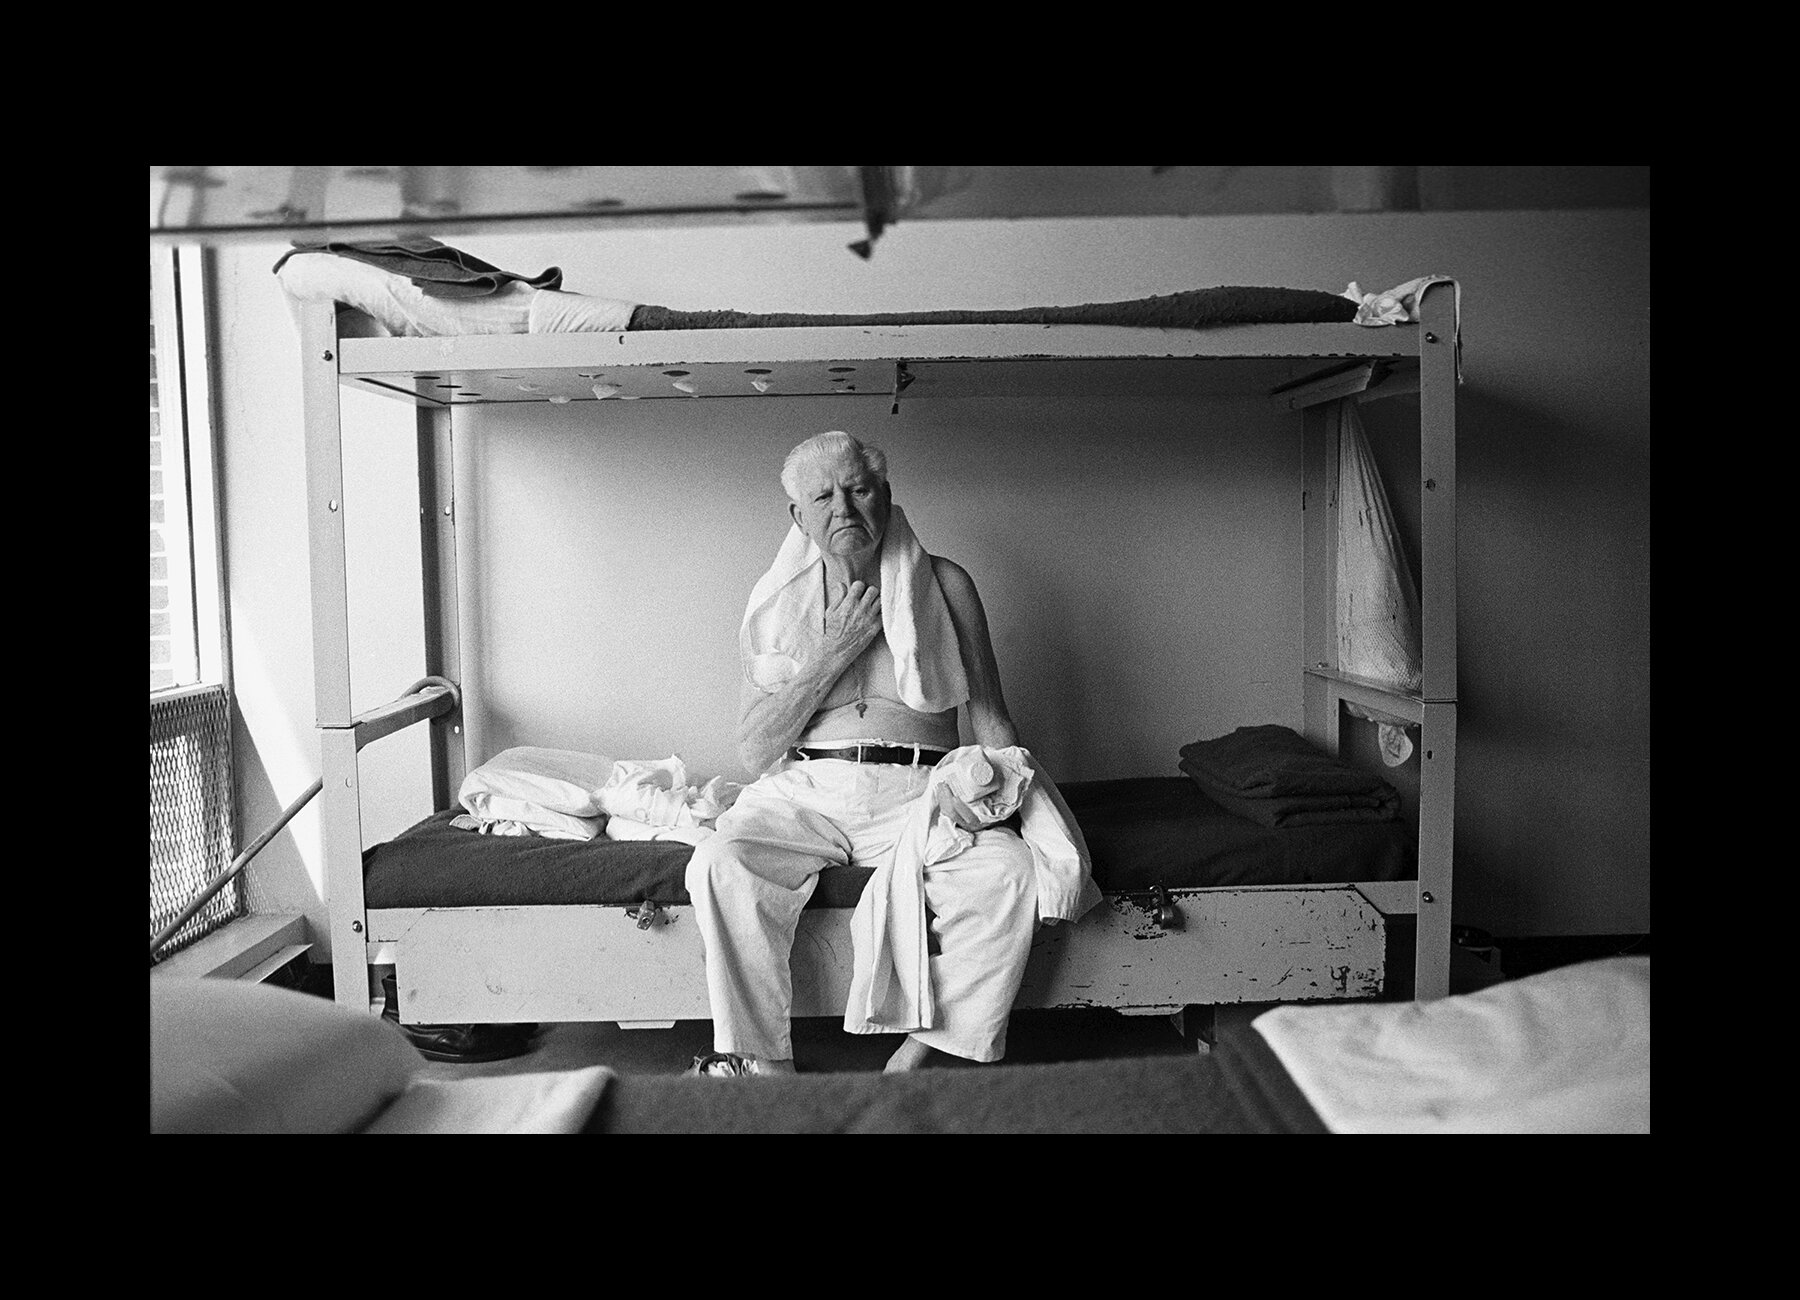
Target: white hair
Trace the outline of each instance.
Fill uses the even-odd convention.
[[[827,431],[805,440],[792,449],[785,460],[781,474],[781,483],[789,499],[799,501],[801,493],[801,478],[812,468],[836,463],[840,459],[849,458],[859,461],[867,472],[883,483],[887,482],[887,463],[885,453],[879,448],[865,443],[844,431]]]

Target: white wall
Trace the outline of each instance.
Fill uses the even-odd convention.
[[[891,415],[889,398],[832,397],[477,407],[458,414],[459,492],[471,759],[485,758],[513,744],[545,744],[638,759],[680,753],[694,775],[747,779],[732,746],[737,704],[736,632],[749,588],[773,558],[789,523],[777,474],[793,443],[827,428],[846,427],[887,450],[894,493],[928,548],[964,562],[984,595],[1009,701],[1024,742],[1066,779],[1172,772],[1180,744],[1265,718],[1299,724],[1297,673],[1299,550],[1297,421],[1240,401],[1197,411],[1182,401],[917,401]]]
[[[847,427],[891,450],[897,491],[930,547],[969,566],[987,599],[1011,704],[1028,740],[1070,778],[1172,770],[1178,743],[1250,720],[1295,720],[1297,464],[1294,441],[1249,412],[1162,402],[918,402],[832,397],[778,406],[757,401],[577,404],[532,416],[493,407],[457,412],[471,758],[517,742],[561,745],[642,758],[680,752],[698,776],[737,769],[728,744],[735,699],[732,639],[744,595],[784,528],[775,469],[787,445],[821,428]],[[901,224],[885,234],[866,263],[844,249],[861,228],[844,223],[574,235],[452,237],[456,246],[517,272],[562,265],[567,289],[685,308],[842,311],[1077,303],[1224,284],[1383,288],[1423,273],[1455,274],[1463,284],[1467,381],[1460,405],[1461,717],[1457,919],[1511,935],[1648,931],[1648,212],[1620,211]],[[269,270],[280,244],[220,250],[221,394],[233,631],[241,715],[241,818],[247,840],[315,775],[297,342]],[[349,496],[353,597],[378,628],[353,644],[356,708],[388,700],[422,671],[417,651],[381,648],[392,633],[416,647],[418,610],[410,409],[349,392],[355,447],[406,489],[395,498]],[[364,783],[390,792],[369,804],[364,841],[380,839],[428,812],[420,737],[404,732],[363,752]],[[252,901],[323,914],[317,899],[317,812],[308,809],[253,868]],[[1394,402],[1366,410],[1401,519],[1417,518],[1402,431],[1413,416]]]

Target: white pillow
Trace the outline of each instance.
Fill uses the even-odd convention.
[[[595,817],[603,813],[596,796],[612,775],[615,761],[604,756],[588,753],[526,746],[507,749],[468,773],[459,791],[459,800],[469,812],[484,816],[483,807],[496,799],[532,805],[552,813],[581,818]]]
[[[531,801],[504,797],[474,790],[463,797],[463,803],[473,816],[453,818],[452,824],[489,833],[513,834],[522,832],[550,837],[585,841],[594,839],[606,824],[605,816],[577,817],[551,810]]]
[[[156,1133],[332,1133],[357,1131],[408,1086],[425,1062],[398,1027],[377,1016],[296,991],[236,980],[152,975],[150,981],[151,1132]]]

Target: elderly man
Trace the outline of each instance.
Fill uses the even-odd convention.
[[[940,759],[960,745],[958,709],[975,744],[999,749],[1016,745],[982,605],[968,572],[951,560],[926,554],[891,496],[883,453],[845,433],[830,431],[793,448],[781,476],[794,526],[774,564],[752,592],[739,638],[744,676],[737,744],[745,764],[763,775],[746,789],[691,858],[686,880],[704,943],[715,1052],[696,1064],[700,1073],[792,1073],[790,956],[798,920],[822,870],[841,865],[891,865],[905,824]],[[890,1072],[918,1068],[937,1050],[978,1062],[1001,1059],[1012,1000],[1022,979],[1037,921],[1076,916],[1097,898],[1081,852],[1080,879],[1044,898],[1042,861],[1014,829],[988,825],[961,853],[923,873],[930,928],[932,1024],[909,1034],[886,1066]]]

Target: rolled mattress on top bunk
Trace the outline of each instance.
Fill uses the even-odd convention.
[[[1408,824],[1395,820],[1268,826],[1224,809],[1187,777],[1150,777],[1061,783],[1059,787],[1089,845],[1095,881],[1108,893],[1203,887],[1311,884],[1415,878],[1416,854]],[[365,854],[365,904],[370,909],[578,904],[632,904],[648,899],[667,906],[690,903],[682,876],[693,847],[669,840],[567,840],[544,837],[484,835],[450,825],[461,809],[439,812]],[[824,871],[808,906],[853,908],[872,872],[866,868],[844,867]]]
[[[494,334],[996,324],[1041,326],[1088,325],[1197,330],[1245,324],[1349,323],[1363,319],[1364,306],[1353,294],[1277,286],[1211,286],[1119,301],[887,312],[829,313],[679,308],[564,290],[559,266],[530,275],[505,270],[425,236],[390,242],[298,242],[273,267],[285,293],[295,304],[335,302],[362,314],[374,329],[399,337]],[[365,332],[352,320],[344,333]]]

